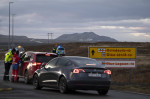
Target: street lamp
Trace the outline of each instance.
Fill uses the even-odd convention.
[[[9,37],[8,48],[10,48],[10,4],[14,3],[13,2],[9,2]]]
[[[14,18],[15,14],[12,14],[12,43],[11,43],[13,47],[14,42],[13,44],[14,38]]]

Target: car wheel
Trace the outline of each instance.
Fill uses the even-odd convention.
[[[41,86],[40,86],[38,78],[38,75],[36,73],[33,78],[33,84],[34,88],[39,90],[43,87]]]
[[[73,93],[77,90],[72,89],[68,89],[69,94],[70,93]]]
[[[19,77],[17,77],[17,83],[19,81]]]
[[[30,83],[29,82],[29,78],[28,71],[25,71],[24,78],[25,85],[26,84]]]
[[[108,93],[108,89],[106,90],[102,89],[104,90],[98,90],[98,94],[101,95],[106,95]]]
[[[59,87],[60,93],[67,93],[68,89],[67,88],[67,82],[65,78],[63,77],[61,77],[59,81]]]

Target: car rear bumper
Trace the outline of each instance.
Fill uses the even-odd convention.
[[[78,80],[76,80],[72,81],[74,80],[68,82],[68,87],[69,89],[84,90],[96,90],[105,89],[109,89],[111,82],[112,81],[92,81]]]

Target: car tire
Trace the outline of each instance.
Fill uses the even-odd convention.
[[[68,89],[68,92],[71,93],[75,93],[76,90],[72,89]]]
[[[60,93],[64,93],[63,94],[68,92],[67,83],[66,79],[64,78],[66,77],[61,77],[59,81],[59,87]]]
[[[33,78],[33,83],[34,89],[40,90],[42,87],[43,86],[40,86],[38,78],[38,75],[36,73]]]
[[[28,71],[26,69],[24,76],[24,80],[25,84],[28,84],[29,82],[29,78]]]
[[[17,77],[17,83],[19,81],[19,77]]]
[[[97,91],[99,95],[106,95],[108,93],[108,89],[103,90],[105,89],[101,90],[99,90]]]

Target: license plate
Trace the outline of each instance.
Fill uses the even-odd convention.
[[[101,74],[95,73],[89,73],[88,76],[91,77],[101,77]]]

